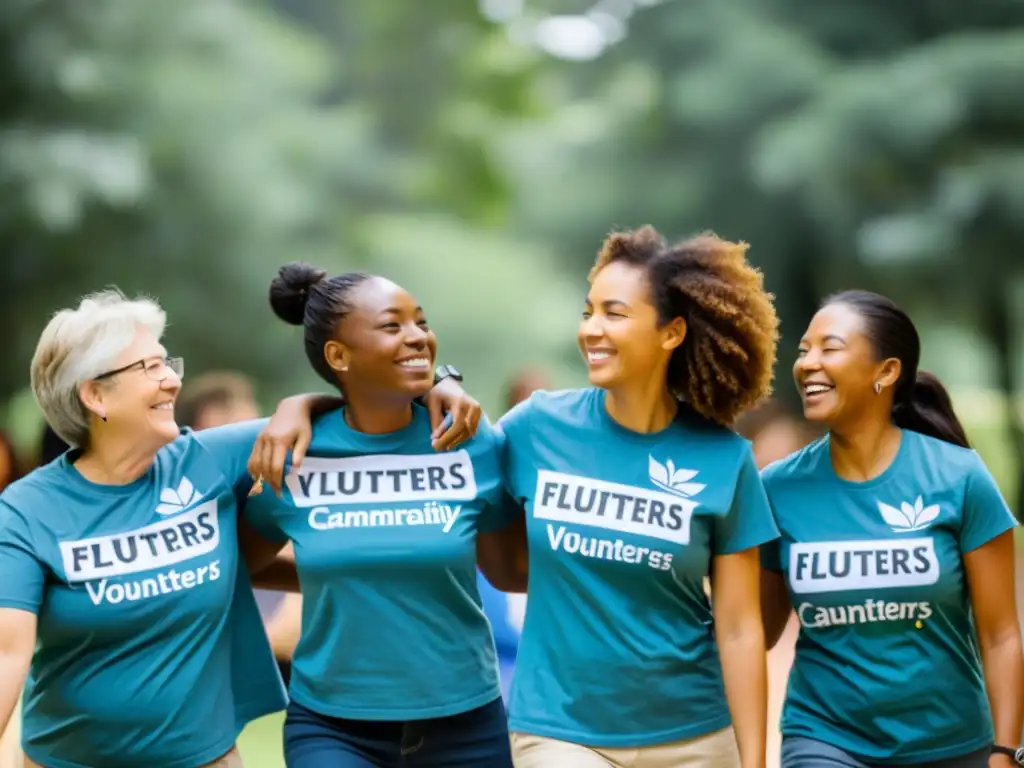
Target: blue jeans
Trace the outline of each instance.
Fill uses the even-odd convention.
[[[802,737],[783,737],[780,762],[782,768],[873,768],[872,764],[831,745],[813,739]],[[991,749],[986,748],[954,758],[932,761],[922,764],[928,768],[987,768]]]
[[[468,712],[446,717],[414,721],[371,721],[336,718],[318,714],[292,701],[289,705],[284,728],[284,749],[287,768],[513,768],[504,704],[500,698],[491,703]]]

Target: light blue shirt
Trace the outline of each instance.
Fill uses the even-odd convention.
[[[730,725],[709,600],[703,586],[713,557],[754,548],[777,536],[748,441],[685,410],[663,431],[645,435],[624,429],[607,415],[602,390],[584,389],[556,393],[538,392],[509,412],[499,423],[506,436],[506,475],[510,493],[526,508],[530,559],[529,597],[510,702],[510,730],[601,747],[643,747],[697,737]]]
[[[252,422],[196,433],[187,433],[159,452],[152,468],[126,487],[98,485],[87,481],[73,466],[73,451],[12,484],[0,497],[0,606],[38,614],[38,641],[24,693],[23,747],[28,758],[49,768],[93,768],[110,764],[130,768],[197,768],[229,751],[246,722],[285,707],[284,689],[262,626],[246,571],[239,558],[237,530],[238,501],[251,486],[244,466],[262,422]]]
[[[842,480],[832,469],[828,436],[764,470],[763,480],[782,535],[779,541],[763,549],[763,565],[783,573],[801,626],[781,724],[783,735],[813,738],[877,764],[919,764],[960,756],[992,744],[993,729],[971,614],[971,605],[962,557],[1014,527],[1015,521],[989,472],[975,452],[905,429],[898,454],[889,468],[875,479],[859,483]]]
[[[279,541],[292,540],[303,594],[302,632],[293,660],[290,694],[302,706],[332,717],[367,720],[416,720],[462,713],[495,701],[500,695],[494,640],[482,607],[476,580],[476,536],[507,526],[500,469],[500,435],[483,421],[475,438],[453,451],[437,453],[431,446],[429,413],[415,405],[412,424],[396,432],[372,436],[349,428],[341,410],[327,415],[315,424],[313,439],[301,468],[288,473],[283,499],[268,490],[248,500],[246,516],[262,534]]]

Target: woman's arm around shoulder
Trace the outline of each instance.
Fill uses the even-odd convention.
[[[296,592],[300,590],[293,549],[289,545],[289,538],[278,523],[278,513],[290,506],[287,499],[277,496],[264,483],[257,483],[246,499],[238,522],[239,544],[253,584],[257,588],[276,591]]]

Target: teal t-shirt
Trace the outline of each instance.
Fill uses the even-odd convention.
[[[760,545],[778,536],[747,440],[686,410],[663,431],[644,435],[624,429],[606,413],[603,390],[585,389],[554,393],[538,392],[509,412],[499,423],[506,436],[505,471],[510,494],[526,509],[530,564],[528,603],[510,701],[510,730],[600,747],[643,747],[692,738],[718,730],[730,724],[709,601],[703,587],[713,556],[740,552]]]
[[[431,446],[429,413],[417,404],[410,425],[393,433],[374,435],[357,432],[346,424],[343,409],[326,415],[316,423],[306,460],[287,475],[282,499],[268,489],[248,500],[245,515],[267,538],[292,541],[303,595],[302,632],[293,658],[290,694],[300,705],[326,716],[365,720],[415,720],[464,713],[498,699],[500,692],[494,641],[476,583],[476,533],[499,530],[509,523],[500,471],[500,435],[484,421],[475,437],[456,450],[438,453]]]
[[[783,736],[802,736],[825,742],[877,764],[911,764],[956,757],[992,744],[993,729],[971,614],[962,556],[1014,527],[1015,521],[989,472],[975,452],[905,429],[897,456],[887,470],[871,481],[857,483],[840,479],[832,468],[828,436],[764,470],[763,479],[782,537],[762,550],[764,567],[782,572],[801,625],[781,723]]]
[[[24,692],[22,740],[27,757],[49,768],[89,768],[112,765],[128,768],[196,768],[229,751],[246,722],[285,707],[286,697],[238,549],[237,525],[238,503],[252,485],[244,466],[262,422],[249,423],[184,435],[160,451],[151,469],[129,486],[107,486],[90,483],[73,467],[73,451],[12,484],[0,497],[0,606],[37,613],[38,641]]]

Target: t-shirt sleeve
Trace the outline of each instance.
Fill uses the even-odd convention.
[[[482,533],[490,533],[502,530],[523,514],[522,508],[508,492],[505,482],[505,467],[507,438],[501,425],[492,425],[488,423],[486,426],[492,460],[486,465],[492,474],[487,480],[486,503],[478,523],[478,531]]]
[[[288,537],[277,523],[276,512],[288,503],[283,499],[278,497],[273,489],[268,485],[264,483],[261,493],[248,496],[244,502],[243,513],[245,518],[259,534],[269,541],[277,543],[284,543],[288,541]]]
[[[732,554],[776,540],[779,535],[765,490],[760,477],[749,445],[745,445],[731,507],[724,517],[717,519],[714,531],[713,554]]]
[[[979,456],[975,454],[966,479],[963,518],[960,531],[959,543],[961,552],[970,552],[1016,526],[1017,522],[1001,493],[995,480]]]
[[[517,455],[523,451],[528,444],[531,413],[534,407],[533,399],[536,395],[532,396],[521,402],[504,414],[495,427],[501,441],[500,460],[501,470],[504,478],[505,490],[512,501],[518,504],[526,496],[516,486],[516,467]]]
[[[760,562],[763,569],[779,572],[783,571],[781,560],[781,536],[761,545],[760,550]],[[762,485],[764,488],[769,507],[777,526],[778,522],[774,510],[772,506],[771,497],[768,493],[768,477],[764,471],[760,475]]]
[[[269,422],[269,418],[246,421],[208,429],[193,433],[194,438],[213,458],[223,473],[235,487],[252,485],[247,470],[247,464],[257,437]]]
[[[21,514],[6,503],[0,501],[0,607],[19,609],[37,613],[42,605],[46,571],[37,554],[37,549],[27,522]]]

